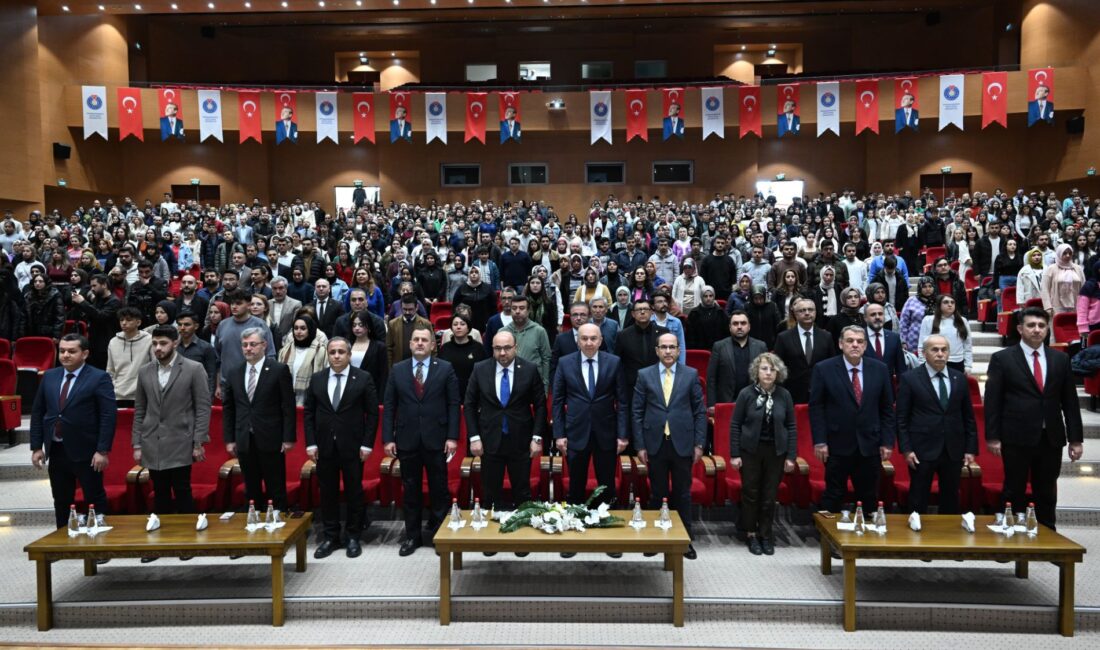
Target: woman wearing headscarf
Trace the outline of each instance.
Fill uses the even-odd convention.
[[[630,291],[627,287],[621,286],[616,290],[615,301],[610,307],[608,317],[613,319],[618,323],[621,330],[632,322]]]
[[[0,337],[13,341],[23,336],[26,322],[26,313],[24,297],[18,286],[18,282],[11,268],[0,268]]]
[[[547,333],[549,342],[553,345],[555,339],[560,330],[560,322],[556,299],[547,292],[547,284],[537,272],[529,278],[522,292],[528,299],[529,312],[528,316],[530,320],[542,326]]]
[[[1044,268],[1043,252],[1037,248],[1032,248],[1025,254],[1025,261],[1017,275],[1016,292],[1018,303],[1022,305],[1028,300],[1041,297],[1042,291],[1042,279]]]
[[[292,375],[297,406],[303,406],[311,375],[325,369],[328,365],[326,350],[327,340],[323,333],[319,337],[316,322],[309,315],[298,315],[293,322],[291,332],[287,334],[280,349],[278,360],[289,366]]]
[[[819,276],[819,283],[810,290],[810,298],[815,302],[817,311],[817,325],[823,328],[827,327],[830,319],[839,313],[841,304],[839,287],[835,284],[835,268],[829,265],[822,267]]]
[[[453,297],[458,290],[467,282],[466,270],[463,256],[459,254],[455,256],[451,264],[447,265],[447,278],[448,286],[446,295]]]
[[[1075,312],[1078,297],[1085,280],[1083,272],[1080,266],[1073,262],[1074,251],[1070,245],[1063,243],[1056,248],[1056,263],[1043,270],[1041,289],[1041,295],[1043,302],[1043,306],[1052,316],[1059,313]]]
[[[471,310],[471,318],[470,327],[479,331],[485,331],[489,319],[496,311],[496,297],[488,283],[482,281],[481,272],[479,266],[471,266],[468,270],[465,282],[454,293],[452,299],[453,308],[463,304],[469,306]]]
[[[178,309],[175,303],[170,300],[165,300],[157,303],[154,309],[154,323],[144,329],[151,334],[156,327],[165,325],[174,326]]]
[[[916,354],[919,339],[920,327],[924,317],[933,313],[936,293],[936,285],[934,279],[924,275],[918,281],[916,292],[907,299],[899,319],[899,334],[905,349]]]
[[[578,287],[573,296],[573,301],[588,303],[594,298],[598,297],[602,297],[610,304],[612,297],[607,287],[599,282],[599,272],[594,268],[590,267],[584,271],[582,286]]]
[[[674,301],[679,307],[682,313],[687,314],[702,303],[702,296],[705,284],[702,278],[698,275],[694,259],[688,257],[682,261],[681,274],[674,280],[672,291]]]
[[[877,282],[871,282],[867,288],[867,303],[865,303],[863,310],[865,312],[867,304],[873,303],[880,304],[884,307],[885,315],[885,321],[884,328],[890,330],[894,330],[897,325],[898,315],[895,306],[888,298],[887,290],[885,285]]]
[[[840,334],[844,328],[853,325],[863,328],[867,325],[861,311],[862,293],[858,288],[848,287],[840,292],[840,311],[830,319],[826,328],[832,334],[834,342],[842,340]]]

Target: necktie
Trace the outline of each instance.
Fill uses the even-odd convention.
[[[422,399],[424,395],[424,379],[423,362],[418,362],[416,366],[415,380],[414,385],[415,391],[418,398]]]
[[[805,332],[805,333],[806,342],[805,340],[805,347],[804,345],[807,362],[812,364],[813,348],[812,331]]]
[[[249,376],[246,390],[250,403],[253,399],[257,381],[257,371],[255,366],[250,366]]]
[[[665,370],[665,376],[663,382],[663,394],[667,408],[669,406],[673,387],[673,371],[669,368]],[[666,420],[665,432],[664,433],[666,439],[670,438],[670,427]]]
[[[587,359],[588,367],[588,386],[590,398],[594,399],[596,392],[596,381],[594,367],[594,359]]]
[[[1040,363],[1038,351],[1033,351],[1033,372],[1036,384],[1041,394],[1044,389],[1042,370]]]
[[[510,397],[510,386],[507,368],[503,369],[503,373],[500,385],[500,401],[503,407],[507,407]],[[508,428],[507,416],[502,416],[502,432],[506,435],[509,433]]]
[[[876,333],[875,338],[875,349],[876,353],[879,358],[884,358],[882,346],[881,341],[881,333]]]
[[[318,320],[323,319],[325,308],[325,301],[323,300],[319,302],[318,315]]]
[[[852,368],[852,386],[857,404],[861,404],[863,391],[862,390],[861,383],[859,377],[859,368]]]
[[[58,402],[58,407],[59,415],[55,423],[54,436],[57,440],[61,440],[62,438],[60,413],[64,408],[70,388],[72,382],[76,375],[72,373],[67,373],[65,382],[64,382]]]
[[[331,398],[332,407],[334,411],[338,409],[342,395],[341,390],[342,373],[338,373],[335,375],[336,385]]]
[[[945,410],[947,410],[949,398],[947,390],[947,386],[943,372],[938,372],[936,376],[938,380],[938,394],[941,407]]]

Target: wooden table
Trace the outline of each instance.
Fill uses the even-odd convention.
[[[451,620],[451,575],[452,553],[454,570],[462,570],[462,552],[506,552],[664,553],[664,570],[672,572],[673,590],[673,625],[683,627],[683,555],[691,541],[677,513],[670,512],[674,527],[666,531],[653,526],[659,513],[646,510],[647,527],[638,531],[627,525],[611,528],[590,528],[582,533],[573,531],[562,534],[549,534],[526,527],[511,533],[501,533],[499,522],[493,521],[481,531],[474,531],[469,524],[455,531],[447,526],[448,518],[435,535],[434,546],[440,557],[440,587],[439,616],[441,625],[448,625]],[[629,522],[633,511],[612,511],[611,512]],[[464,518],[469,520],[469,513],[464,513]]]
[[[51,565],[53,561],[73,559],[84,560],[84,576],[95,576],[97,572],[96,560],[122,558],[198,556],[270,556],[272,565],[272,626],[282,626],[285,620],[283,558],[292,545],[296,546],[296,572],[306,571],[306,541],[312,517],[310,513],[287,521],[285,526],[270,533],[263,530],[249,533],[244,529],[245,516],[239,513],[225,522],[211,514],[208,529],[195,531],[197,515],[165,515],[160,517],[161,526],[157,531],[145,532],[147,516],[109,516],[106,523],[114,529],[93,538],[86,535],[69,538],[67,529],[59,529],[26,546],[24,550],[37,565],[37,621],[40,632],[48,630],[53,626]]]
[[[922,531],[916,532],[908,528],[908,515],[887,515],[887,535],[870,532],[859,536],[853,532],[836,530],[837,518],[827,518],[821,513],[814,513],[814,523],[820,534],[821,573],[831,575],[831,547],[836,548],[843,559],[844,585],[843,626],[848,632],[856,630],[856,559],[974,560],[1013,561],[1017,578],[1028,578],[1028,562],[1051,562],[1060,567],[1059,606],[1059,630],[1063,636],[1074,636],[1074,564],[1082,561],[1085,548],[1044,526],[1034,539],[1021,532],[1009,538],[989,530],[987,526],[993,523],[993,516],[976,516],[975,533],[969,533],[962,528],[960,515],[925,515],[921,517]]]

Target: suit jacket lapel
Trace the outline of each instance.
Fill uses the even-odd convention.
[[[1028,377],[1031,388],[1038,393],[1042,393],[1035,381],[1034,373],[1033,369],[1020,346],[1016,346],[1013,356],[1024,373]],[[1046,376],[1050,377],[1050,360],[1047,356],[1047,371]],[[1045,354],[1045,347],[1042,352]],[[1044,389],[1045,391],[1045,382]]]
[[[66,401],[66,407],[70,403],[77,392],[84,384],[83,380],[85,376],[87,368],[84,367],[70,386]],[[65,377],[67,373],[63,367],[60,376],[60,382],[57,387],[55,397],[60,403],[60,394],[64,385]],[[59,413],[64,412],[64,408],[59,408]]]
[[[166,395],[172,388],[175,382],[182,373],[182,365],[181,361],[183,357],[178,352],[175,362],[170,372],[169,378],[163,390],[160,389],[158,371],[160,370],[154,365],[154,380],[156,384],[157,393],[160,398]],[[159,360],[155,363],[159,364]]]
[[[842,356],[838,367],[841,380],[853,402],[859,405],[856,399],[852,383],[850,374],[847,370],[847,366],[845,361]],[[861,386],[865,386],[866,382],[866,376],[860,376]],[[861,370],[860,375],[865,375]]]
[[[932,378],[928,374],[927,370],[924,366],[920,366],[921,370],[920,376],[921,374],[920,380],[922,384],[930,393],[937,405],[941,404],[938,391],[938,387],[933,383]],[[954,386],[949,372],[945,369],[946,381],[947,381],[951,390],[951,395],[954,391]]]

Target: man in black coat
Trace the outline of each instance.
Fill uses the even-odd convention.
[[[669,332],[667,328],[658,325],[650,319],[653,313],[650,301],[646,299],[638,299],[632,307],[633,323],[623,329],[617,337],[614,353],[621,361],[626,386],[633,387],[636,381],[638,372],[643,368],[657,363],[657,340],[661,334]]]
[[[335,336],[335,324],[344,313],[343,305],[331,297],[331,286],[327,279],[317,279],[314,287],[316,299],[312,306],[315,312],[318,329],[330,338]]]
[[[369,321],[368,334],[371,340],[384,343],[386,339],[386,326],[384,321],[375,314],[367,310],[367,297],[364,289],[357,287],[349,290],[349,301],[350,311],[341,315],[334,323],[332,331],[334,337],[341,337],[353,341],[355,337],[352,331],[351,320],[356,313],[364,312],[368,315]]]
[[[107,349],[110,341],[120,329],[117,312],[121,307],[121,301],[111,292],[106,275],[97,274],[91,277],[90,292],[87,298],[77,292],[72,295],[72,303],[88,323],[88,337],[90,348],[89,365],[105,370],[107,361]]]
[[[342,545],[340,538],[340,486],[342,475],[347,505],[346,554],[351,558],[361,555],[360,536],[367,524],[362,493],[363,464],[374,448],[378,418],[378,396],[370,373],[350,366],[350,343],[344,338],[334,338],[327,343],[327,354],[330,368],[313,374],[305,395],[304,426],[308,457],[315,462],[319,485],[324,539],[315,551],[315,558],[325,558]]]
[[[816,314],[816,307],[812,299],[800,298],[792,306],[797,322],[795,327],[781,332],[776,339],[774,352],[788,368],[788,378],[784,385],[790,391],[794,403],[808,403],[810,394],[810,380],[814,365],[837,354],[836,344],[828,331],[815,326]]]
[[[285,512],[287,508],[285,453],[292,448],[296,440],[295,398],[289,367],[265,356],[266,342],[264,330],[258,327],[245,329],[239,338],[245,363],[224,371],[225,381],[221,384],[223,407],[223,434],[228,453],[238,458],[244,479],[246,498],[262,509],[270,499],[275,508]]]
[[[493,359],[481,361],[474,366],[465,397],[465,417],[472,455],[481,458],[482,507],[487,508],[501,506],[504,475],[507,470],[512,488],[512,507],[531,499],[530,475],[532,459],[541,454],[547,419],[545,391],[537,366],[516,356],[515,338],[511,332],[501,331],[492,340]]]
[[[584,302],[574,302],[569,309],[569,316],[571,328],[555,337],[551,350],[549,377],[552,379],[560,359],[564,356],[579,351],[578,338],[579,328],[590,321],[590,306]]]
[[[760,340],[750,337],[750,323],[747,314],[741,310],[736,310],[727,318],[729,337],[717,341],[712,347],[706,375],[708,414],[713,415],[715,403],[734,403],[740,391],[752,383],[749,373],[749,367],[754,359],[767,351],[766,345]]]
[[[1068,456],[1071,462],[1079,460],[1083,453],[1083,429],[1080,408],[1068,356],[1043,344],[1048,335],[1049,315],[1041,307],[1030,307],[1020,313],[1017,328],[1021,337],[1020,344],[996,352],[990,360],[985,396],[986,443],[992,454],[1001,456],[1004,464],[1003,500],[1014,504],[1015,509],[1024,506],[1029,474],[1039,523],[1054,528],[1056,522],[1057,482],[1061,469],[1061,449],[1068,444]]]
[[[939,477],[939,514],[956,514],[960,512],[960,480],[964,465],[968,466],[973,462],[978,450],[977,429],[966,377],[963,373],[947,367],[950,343],[941,335],[932,335],[925,340],[923,347],[925,363],[900,377],[896,409],[896,420],[899,448],[910,469],[909,510],[924,514],[927,509],[934,475]]]

